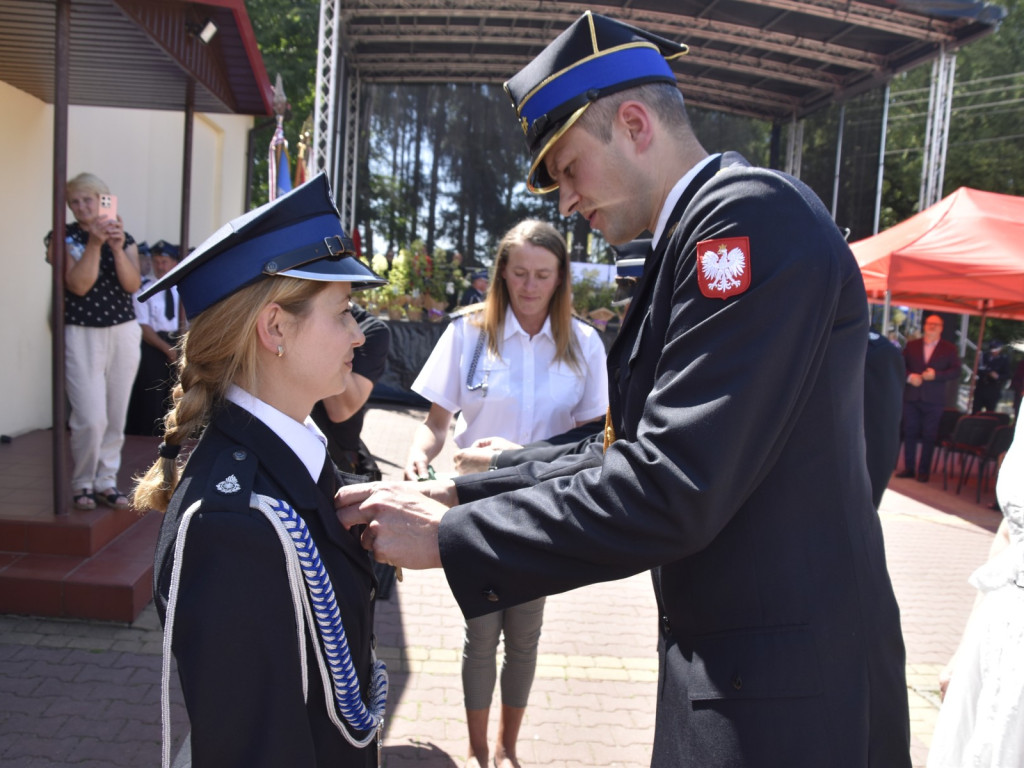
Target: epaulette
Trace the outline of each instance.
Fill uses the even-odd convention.
[[[573,313],[571,316],[573,320],[577,321],[584,325],[589,326],[600,332],[604,330],[598,327],[594,322],[587,318],[577,314]]]
[[[215,459],[204,498],[217,500],[217,505],[230,511],[244,513],[249,509],[258,463],[257,455],[239,444],[224,449]]]
[[[479,303],[460,307],[448,314],[451,321],[465,316],[483,311],[484,307],[484,303]]]

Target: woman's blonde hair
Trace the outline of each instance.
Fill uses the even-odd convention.
[[[572,328],[573,316],[571,275],[568,260],[568,249],[564,236],[552,225],[541,220],[527,219],[517,224],[504,235],[499,243],[496,260],[483,308],[482,317],[478,315],[472,322],[484,328],[487,334],[489,350],[496,356],[500,356],[499,344],[504,334],[504,326],[507,309],[510,305],[509,291],[503,273],[507,266],[512,248],[529,243],[549,251],[557,258],[560,282],[549,302],[548,313],[556,349],[555,359],[565,362],[579,373],[582,367],[582,353]]]
[[[164,445],[179,447],[191,437],[196,436],[209,421],[214,408],[223,403],[228,387],[233,383],[258,396],[258,337],[256,329],[259,314],[266,305],[275,302],[291,315],[301,318],[309,313],[313,298],[331,283],[275,276],[244,288],[197,315],[181,342],[177,364],[178,380],[172,392],[172,408],[164,418]],[[153,509],[165,512],[179,478],[183,460],[160,457],[138,481],[133,496],[133,506],[140,511]]]
[[[69,195],[76,191],[85,191],[97,195],[110,193],[108,186],[97,176],[91,173],[84,172],[67,181],[66,187],[66,191]]]

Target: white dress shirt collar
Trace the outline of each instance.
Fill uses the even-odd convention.
[[[715,158],[720,157],[720,152],[709,156],[692,167],[674,186],[666,198],[659,216],[658,223],[652,238],[652,251],[656,249],[668,223],[668,219],[686,188],[700,171]]]
[[[326,455],[326,439],[309,416],[304,423],[300,423],[236,385],[231,384],[226,394],[227,399],[247,411],[273,431],[296,455],[308,470],[314,483],[318,481]]]
[[[504,339],[508,339],[518,333],[522,334],[529,338],[530,336],[522,327],[511,306],[507,307],[504,326]],[[545,319],[543,326],[537,335],[543,335],[553,340],[549,314]]]

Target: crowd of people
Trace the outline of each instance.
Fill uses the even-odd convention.
[[[596,329],[573,315],[567,242],[552,223],[524,219],[501,238],[491,270],[471,273],[467,291],[448,290],[450,321],[411,388],[431,404],[410,445],[402,482],[386,482],[360,434],[367,403],[387,365],[389,325],[355,305],[359,291],[386,283],[358,258],[322,175],[235,221],[186,256],[162,240],[149,249],[150,276],[122,219],[101,216],[102,180],[84,173],[68,183],[65,327],[75,507],[130,505],[116,482],[125,427],[161,437],[157,459],[133,489],[136,508],[164,513],[154,566],[154,594],[191,723],[187,752],[193,766],[377,765],[387,696],[386,670],[374,654],[374,603],[385,596],[396,568],[442,568],[465,620],[462,678],[468,740],[466,767],[520,768],[516,746],[532,686],[547,595],[650,570],[658,608],[659,686],[651,766],[910,766],[910,733],[903,639],[876,509],[903,440],[904,476],[928,481],[939,419],[962,362],[935,314],[899,356],[884,337],[870,332],[864,286],[844,236],[813,192],[793,176],[753,166],[736,153],[708,153],[694,134],[669,61],[686,53],[686,46],[587,10],[506,84],[531,154],[526,186],[536,194],[557,193],[561,215],[580,214],[615,247],[650,238],[639,274],[628,281],[629,307],[609,352]],[[981,595],[953,662],[930,766],[1019,765],[1024,759],[1019,644],[1024,630],[1023,446],[1018,439],[1007,455],[996,489],[1004,518],[991,559],[972,578]],[[1006,383],[1021,378],[995,343],[979,368],[975,409],[996,408]],[[460,450],[456,477],[438,476],[430,464],[450,436]],[[502,640],[501,709],[495,742],[487,735]],[[172,741],[165,722],[164,764]]]

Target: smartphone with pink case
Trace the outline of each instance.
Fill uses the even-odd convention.
[[[101,219],[107,218],[116,221],[117,217],[117,195],[105,194],[101,193],[99,196],[99,210],[98,217]]]

